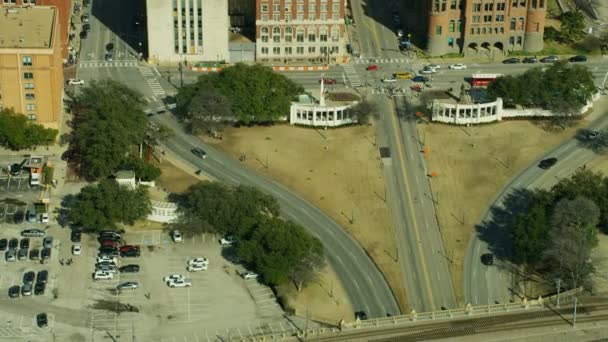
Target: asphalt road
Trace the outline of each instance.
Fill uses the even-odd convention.
[[[388,286],[379,270],[367,255],[360,245],[335,222],[325,214],[290,190],[278,183],[243,166],[238,162],[228,157],[209,146],[202,143],[196,138],[184,132],[180,124],[169,114],[153,116],[153,120],[166,125],[175,131],[176,135],[164,143],[165,147],[180,158],[199,168],[213,177],[231,184],[244,184],[254,186],[274,196],[281,205],[282,213],[285,217],[299,223],[320,239],[324,244],[327,257],[345,288],[356,311],[363,310],[371,317],[381,317],[390,314],[394,315],[400,312],[396,302]],[[203,160],[193,155],[190,150],[195,147],[203,148],[208,154],[207,158]]]

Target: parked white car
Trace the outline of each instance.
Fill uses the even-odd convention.
[[[190,265],[187,267],[187,271],[191,272],[202,271],[204,270],[205,272],[208,268],[208,264],[192,264],[194,265]]]
[[[176,274],[171,274],[173,275],[169,275],[163,278],[164,282],[167,282],[175,280],[181,280],[185,279],[185,277],[184,275]]]
[[[49,214],[47,213],[42,213],[41,216],[41,223],[49,223]]]
[[[448,68],[452,70],[463,70],[467,69],[467,67],[466,65],[461,63],[456,63],[458,64],[450,64]]]
[[[233,245],[233,244],[237,242],[236,238],[235,238],[231,236],[226,236],[220,240],[220,243],[222,247],[229,247]]]
[[[102,256],[101,256],[96,259],[96,264],[104,263],[106,262],[110,263],[117,264],[117,259],[116,257],[104,256],[106,255]]]
[[[257,279],[258,275],[258,274],[255,273],[250,271],[246,271],[246,272],[241,273],[241,277],[246,280],[255,279]]]
[[[129,282],[125,282],[118,285],[117,288],[119,290],[131,290],[136,289],[139,287],[137,282],[131,281]]]
[[[96,271],[93,275],[94,280],[109,280],[113,279],[114,275],[112,273],[101,271]]]
[[[72,246],[72,254],[75,255],[81,255],[81,245],[77,244],[76,244]]]
[[[397,79],[395,78],[385,78],[381,79],[381,82],[386,83],[393,83],[397,81]]]
[[[72,78],[68,80],[68,84],[71,85],[84,85],[84,80],[75,78]]]
[[[441,67],[440,65],[436,64],[431,64],[426,66],[425,67],[425,68],[429,68],[435,70],[436,72],[438,68],[439,70]]]
[[[206,258],[202,257],[198,257],[198,258],[191,259],[188,261],[188,265],[203,264],[209,265],[209,260]]]
[[[179,242],[183,242],[183,238],[181,232],[178,230],[173,230],[171,234],[173,241],[177,243]]]
[[[173,279],[168,281],[167,280],[167,285],[172,288],[189,287],[192,285],[191,279]]]

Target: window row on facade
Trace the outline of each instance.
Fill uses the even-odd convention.
[[[437,111],[439,116],[443,117],[456,118],[454,117],[463,118],[480,118],[494,116],[497,114],[497,109],[495,105],[490,106],[472,107],[460,108],[462,107],[457,108],[453,107],[449,108],[442,108]]]
[[[264,22],[268,22],[272,17],[272,21],[277,22],[283,20],[286,22],[296,21],[300,22],[305,21],[314,21],[316,20],[321,21],[325,21],[331,19],[335,21],[339,21],[341,17],[339,12],[333,12],[330,16],[327,12],[322,12],[317,15],[316,13],[309,13],[306,17],[303,13],[299,13],[294,16],[290,13],[286,13],[282,15],[278,13],[275,13],[270,16],[267,14],[260,14],[260,20]]]
[[[334,25],[330,30],[326,27],[309,27],[306,29],[302,27],[296,27],[295,32],[295,42],[304,42],[305,40],[309,42],[325,42],[332,41],[336,42],[340,40],[340,27]],[[282,30],[280,26],[274,26],[272,29],[272,40],[275,42],[280,42],[282,37],[288,43],[294,41],[294,29],[291,27],[286,27]],[[261,42],[268,42],[270,37],[269,34],[271,31],[269,27],[264,26],[260,28],[260,38]]]
[[[290,46],[281,48],[282,47],[272,47],[272,55],[281,55],[283,51],[283,55],[293,55],[295,50],[295,55],[304,55],[306,50],[308,54],[317,54],[317,52],[322,55],[326,55],[331,54],[336,55],[340,53],[340,48],[337,46],[330,47],[326,46],[319,46],[318,51],[316,46],[308,46],[305,50],[305,47],[299,46],[294,48]],[[263,55],[268,55],[270,51],[271,51],[269,47],[261,47],[260,52]]]
[[[318,8],[320,12],[328,12],[330,8],[332,12],[340,12],[340,4],[339,0],[334,0],[330,5],[327,0],[321,0],[320,6]],[[292,12],[293,5],[291,1],[285,0],[283,8],[280,3],[273,3],[272,8],[272,13],[288,13]],[[301,1],[297,1],[296,9],[296,13],[304,13],[306,8],[303,0],[299,0]],[[308,2],[308,13],[317,13],[317,7],[315,2]],[[261,2],[261,13],[269,13],[270,7],[268,2]]]
[[[189,54],[200,53],[201,47],[203,43],[202,22],[202,0],[188,0],[181,0],[178,2],[177,0],[173,0],[173,20],[174,42],[174,51],[177,53]],[[179,12],[182,16],[178,15]]]
[[[510,2],[512,8],[526,8],[526,0],[511,0],[496,2],[493,0],[487,0],[483,1],[474,1],[472,5],[472,12],[501,12],[507,10],[507,6]],[[461,10],[465,8],[466,0],[433,0],[433,12],[445,12],[448,10]],[[545,8],[545,0],[531,0],[531,8]]]

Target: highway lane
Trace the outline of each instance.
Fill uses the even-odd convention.
[[[485,212],[481,222],[484,224],[492,221],[493,217],[490,207],[502,207],[506,197],[516,189],[550,188],[562,178],[571,176],[579,167],[600,156],[584,147],[573,137],[538,158],[528,167],[515,176],[499,193]],[[493,250],[486,241],[481,240],[477,231],[472,237],[468,247],[465,259],[464,292],[466,303],[481,304],[510,301],[511,297],[511,289],[514,285],[514,280],[510,271],[513,266],[506,261],[497,260],[496,266],[488,267],[480,262],[480,256]],[[604,114],[608,98],[601,98],[595,105],[600,114],[592,114],[600,116],[588,126],[594,129],[608,129],[608,117]],[[546,170],[538,168],[538,162],[549,157],[558,157],[558,162],[553,168]]]
[[[165,147],[170,151],[184,160],[216,178],[231,184],[244,184],[254,186],[274,196],[280,204],[284,216],[300,224],[320,239],[324,244],[327,257],[345,288],[356,311],[363,310],[371,317],[380,317],[401,312],[391,291],[379,270],[367,255],[361,246],[335,222],[317,208],[305,201],[292,191],[278,183],[266,177],[244,167],[238,162],[224,155],[211,147],[201,143],[199,139],[185,133],[181,126],[172,116],[166,114],[154,116],[152,120],[166,125],[176,132],[175,136],[165,142]],[[204,160],[195,157],[190,151],[194,147],[201,147],[208,153],[208,157]]]

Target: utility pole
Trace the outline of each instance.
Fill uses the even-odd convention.
[[[557,280],[557,300],[556,307],[559,308],[560,308],[560,300],[561,280],[559,277]]]

